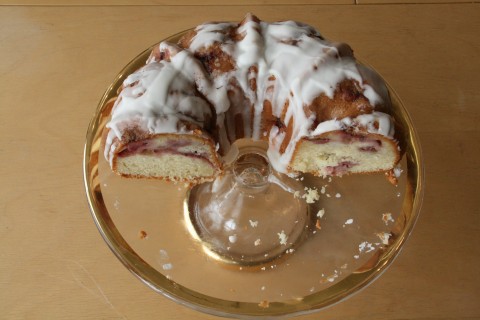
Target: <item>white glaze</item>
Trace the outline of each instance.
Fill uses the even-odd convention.
[[[363,114],[358,116],[354,118],[347,117],[339,120],[335,119],[322,122],[308,135],[311,137],[315,137],[330,131],[344,130],[350,127],[360,127],[367,130],[367,132],[372,133],[379,134],[387,137],[393,139],[394,130],[392,125],[391,127],[391,117],[387,114],[380,112],[375,111],[370,114]],[[373,124],[378,123],[378,128]]]
[[[292,21],[271,23],[253,21],[250,15],[237,32],[245,37],[239,41],[233,41],[225,30],[237,26],[231,23],[209,23],[198,26],[189,49],[183,50],[166,43],[160,43],[160,51],[170,50],[171,62],[149,59],[146,66],[129,76],[124,83],[126,87],[120,94],[112,114],[112,119],[107,126],[110,130],[104,155],[111,161],[115,147],[111,145],[115,137],[120,138],[125,124],[134,120],[144,129],[152,133],[185,132],[179,125],[179,120],[187,120],[202,126],[204,118],[210,111],[207,103],[194,95],[195,88],[205,96],[214,107],[219,128],[219,145],[226,151],[229,147],[227,128],[222,128],[230,103],[227,93],[231,86],[228,79],[234,78],[254,108],[254,121],[252,129],[246,124],[246,134],[257,140],[268,134],[269,140],[268,155],[273,167],[280,172],[287,172],[297,142],[303,138],[316,136],[327,131],[344,129],[353,124],[362,126],[370,132],[393,138],[393,127],[389,116],[379,112],[360,116],[354,119],[335,119],[321,123],[315,128],[311,128],[315,115],[305,115],[304,108],[322,93],[332,98],[338,83],[346,78],[356,80],[372,106],[383,101],[373,88],[365,83],[353,57],[339,57],[338,49],[332,44],[321,39],[319,34],[309,26]],[[233,58],[235,70],[211,78],[193,54],[216,43],[220,43],[222,50]],[[285,134],[274,125],[269,133],[261,132],[260,123],[264,100],[271,100],[273,114],[279,118],[287,101],[289,106],[283,123],[293,120],[293,133],[289,144],[284,153],[279,152]],[[250,85],[250,79],[256,79],[257,88],[252,92]],[[259,72],[253,73],[248,70],[254,65]],[[168,94],[176,90],[181,93],[173,95]],[[274,84],[273,92],[266,89]],[[268,80],[272,75],[276,77],[274,81]],[[374,125],[376,121],[379,125],[377,130]],[[246,112],[243,119],[248,119]]]

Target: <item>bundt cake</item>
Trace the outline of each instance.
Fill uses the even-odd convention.
[[[112,109],[105,133],[105,156],[114,171],[122,176],[156,178],[180,181],[202,181],[212,179],[222,172],[222,158],[237,139],[268,140],[268,157],[274,169],[283,173],[309,172],[319,176],[386,171],[391,170],[399,160],[400,154],[393,118],[389,114],[389,96],[384,84],[373,71],[357,63],[349,46],[329,42],[310,26],[294,21],[267,23],[250,14],[240,23],[208,23],[200,25],[183,36],[177,44],[163,42],[154,48],[144,66],[126,78]]]

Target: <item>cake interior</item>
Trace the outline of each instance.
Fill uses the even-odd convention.
[[[351,134],[340,131],[332,131],[324,134],[313,139],[304,139],[299,144],[291,164],[291,168],[295,171],[306,172],[312,172],[319,176],[335,175],[340,176],[344,174],[353,173],[378,172],[388,170],[392,168],[398,160],[397,146],[393,141],[380,135],[372,134],[367,135],[359,134]]]
[[[191,181],[205,179],[212,179],[217,173],[219,169],[218,162],[210,141],[201,137],[183,134],[160,134],[151,138],[129,143],[116,156],[114,162],[114,167],[120,175],[132,177],[161,178],[169,180],[180,181]]]

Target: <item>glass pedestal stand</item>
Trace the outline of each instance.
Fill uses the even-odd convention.
[[[266,157],[266,152],[261,143],[251,143],[245,146],[239,146],[237,157],[226,169],[224,175],[211,182],[201,184],[192,188],[187,198],[185,208],[185,219],[189,230],[193,237],[200,241],[208,254],[216,259],[225,263],[244,266],[257,266],[282,257],[286,253],[290,253],[301,243],[308,231],[312,226],[312,219],[305,201],[296,196],[303,191],[303,186],[295,180],[285,175],[281,175],[273,171]]]

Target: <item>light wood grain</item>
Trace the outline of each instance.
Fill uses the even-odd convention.
[[[420,135],[425,156],[427,187],[422,214],[410,240],[391,268],[370,287],[348,300],[314,315],[299,317],[307,319],[480,319],[480,281],[478,277],[480,269],[479,170],[480,70],[480,6],[475,4],[456,5],[390,6],[253,6],[167,7],[0,7],[0,153],[0,308],[3,319],[215,319],[176,304],[149,289],[129,273],[107,248],[96,229],[88,211],[82,182],[81,163],[86,128],[103,92],[119,70],[140,51],[167,36],[208,20],[240,20],[248,10],[269,21],[291,19],[307,22],[319,28],[328,38],[349,42],[359,56],[377,68],[399,93],[409,110]]]
[[[377,4],[381,5],[402,4],[453,4],[472,3],[476,3],[480,2],[480,1],[476,0],[356,0],[356,4]]]
[[[36,5],[49,6],[53,5],[80,6],[88,5],[89,6],[116,6],[131,5],[135,6],[146,5],[150,6],[154,5],[185,6],[183,5],[200,6],[220,5],[227,6],[250,5],[307,5],[330,4],[354,4],[356,0],[300,0],[293,2],[290,0],[239,0],[233,1],[211,0],[202,0],[198,1],[192,0],[138,0],[140,1],[131,0],[59,0],[0,0],[0,5]]]
[[[300,0],[296,1],[286,0],[239,0],[226,2],[219,0],[202,0],[198,1],[192,0],[141,0],[137,1],[133,0],[44,0],[0,0],[0,5],[16,5],[39,6],[107,6],[139,6],[143,5],[148,6],[159,6],[163,5],[174,6],[183,6],[187,5],[196,6],[212,6],[221,5],[226,6],[253,5],[257,6],[266,5],[322,5],[326,4],[339,5],[366,4],[378,4],[382,5],[397,4],[440,4],[471,3],[480,2],[480,0]]]

